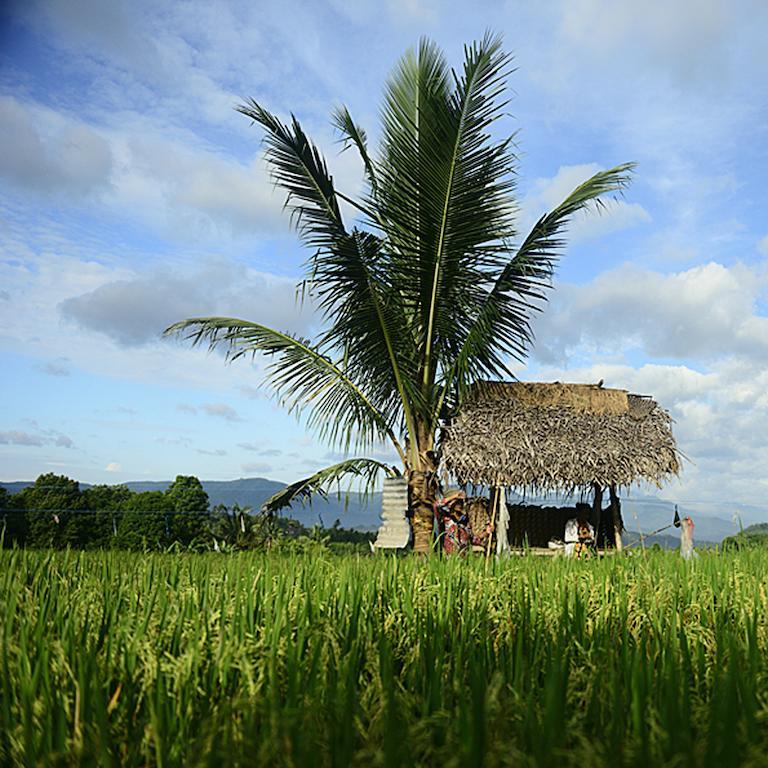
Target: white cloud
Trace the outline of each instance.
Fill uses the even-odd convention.
[[[193,4],[178,12],[174,4],[160,2],[148,5],[92,0],[44,0],[22,9],[22,16],[31,27],[44,36],[69,59],[75,58],[82,69],[93,75],[95,88],[90,89],[89,97],[108,102],[117,114],[130,109],[131,101],[144,102],[156,112],[184,112],[197,115],[219,112],[234,100],[196,61],[195,51],[180,34],[173,32],[184,18],[198,13],[199,7]],[[208,24],[218,28],[227,14],[221,7],[214,20],[208,19]],[[231,55],[233,41],[223,47]]]
[[[537,178],[521,203],[520,225],[523,235],[527,233],[541,215],[555,208],[579,185],[598,172],[604,169],[595,163],[578,165],[561,166],[553,178]],[[619,197],[604,199],[605,207],[593,206],[574,216],[568,230],[568,240],[573,243],[630,228],[651,221],[651,215],[638,203],[629,203]]]
[[[46,441],[40,436],[31,434],[23,431],[13,430],[10,431],[0,432],[0,444],[28,446],[40,446],[44,445]]]
[[[248,385],[238,385],[237,389],[239,390],[242,395],[251,400],[264,400],[269,396],[267,391],[261,388]]]
[[[14,231],[0,229],[0,284],[9,287],[10,300],[0,302],[0,342],[5,350],[29,356],[45,363],[55,358],[66,357],[71,370],[83,370],[112,378],[140,381],[163,382],[168,385],[187,386],[213,391],[230,391],[235,383],[247,386],[259,382],[248,378],[253,369],[243,360],[236,378],[219,357],[211,358],[206,349],[191,349],[188,345],[158,340],[164,324],[219,307],[222,313],[243,314],[246,318],[278,323],[285,319],[288,331],[302,328],[301,312],[293,313],[293,295],[287,280],[283,289],[268,290],[269,275],[249,283],[249,271],[232,265],[231,282],[219,274],[218,281],[211,276],[209,286],[194,284],[195,269],[190,270],[188,300],[203,296],[201,304],[178,304],[170,294],[171,306],[184,310],[182,316],[167,317],[142,301],[141,291],[128,291],[126,302],[135,301],[135,309],[149,312],[145,324],[132,316],[130,308],[117,300],[113,312],[94,298],[85,321],[104,318],[105,330],[83,328],[79,322],[64,321],[58,306],[68,299],[93,293],[102,286],[143,279],[135,272],[112,264],[99,264],[91,254],[104,246],[100,242],[79,244],[58,236],[54,230],[35,234],[31,227],[28,231],[29,244],[20,241]],[[134,341],[138,345],[129,349],[116,343],[114,336]],[[206,288],[224,292],[222,306]],[[120,329],[114,315],[125,318],[129,329]],[[247,293],[247,288],[262,285],[266,293]],[[260,317],[253,317],[257,305],[267,311]],[[148,339],[153,335],[157,342],[140,344],[141,339]],[[166,296],[159,290],[153,294],[164,300]],[[239,297],[238,304],[227,298]],[[182,276],[181,287],[187,285]],[[104,311],[99,317],[97,307]],[[204,268],[198,274],[205,277]]]
[[[391,0],[388,4],[390,13],[393,15],[394,20],[402,24],[412,24],[416,23],[423,24],[434,21],[437,18],[439,11],[434,0]]]
[[[204,414],[232,422],[240,422],[244,420],[232,406],[224,403],[207,403],[203,404],[198,407],[185,403],[177,404],[177,411],[190,414],[195,415],[202,411]]]
[[[105,466],[105,471],[112,473],[120,472],[122,468],[120,463],[116,462],[110,462]]]
[[[631,203],[618,199],[606,199],[604,207],[582,212],[575,216],[569,228],[569,242],[576,242],[600,237],[607,234],[624,230],[642,224],[651,223],[651,215],[638,203]]]
[[[224,316],[256,321],[283,331],[306,332],[312,320],[312,313],[308,304],[301,305],[297,302],[295,281],[261,272],[228,261],[217,260],[186,274],[161,270],[127,279],[105,282],[93,290],[66,299],[60,303],[61,316],[87,330],[106,335],[121,346],[128,347],[158,342],[165,327],[189,317]]]
[[[232,422],[239,422],[244,420],[231,405],[223,403],[206,403],[201,406],[201,408],[206,414]]]
[[[89,124],[39,104],[0,96],[0,142],[6,150],[0,154],[0,177],[14,185],[77,207],[97,195],[100,204],[122,217],[136,219],[175,240],[185,242],[205,240],[215,241],[223,236],[270,235],[288,232],[288,219],[282,209],[284,197],[272,186],[259,149],[260,134],[253,130],[251,159],[239,160],[207,144],[185,128],[157,127],[150,117],[136,116],[113,128]],[[233,111],[228,105],[221,118]],[[349,167],[349,161],[345,158],[341,167]]]
[[[68,358],[59,358],[59,359],[48,362],[41,366],[40,365],[40,370],[47,375],[58,377],[64,377],[69,376],[71,372],[68,365]]]
[[[108,143],[102,136],[83,123],[59,115],[47,109],[25,105],[10,97],[0,97],[0,143],[5,149],[0,155],[0,176],[22,187],[50,194],[80,196],[104,190],[109,184],[113,166],[112,154]]]
[[[577,186],[601,170],[600,166],[595,163],[577,165],[561,166],[554,177],[536,179],[527,197],[546,211],[553,209],[567,197],[573,190]],[[528,207],[524,201],[523,208]]]
[[[241,465],[242,471],[248,473],[257,473],[261,474],[268,473],[272,471],[271,465],[263,463],[245,463]]]
[[[601,274],[586,285],[557,285],[550,304],[533,324],[536,335],[535,356],[548,363],[565,360],[568,355],[585,351],[606,354],[624,353],[633,348],[652,358],[709,361],[736,355],[755,361],[768,361],[768,317],[756,313],[756,303],[766,290],[766,275],[740,264],[730,268],[721,264],[712,262],[677,273],[663,274],[627,265]]]
[[[566,0],[562,5],[560,32],[563,39],[585,56],[620,67],[629,67],[637,71],[659,70],[681,87],[705,86],[713,81],[720,83],[738,74],[733,69],[740,52],[732,50],[740,43],[759,58],[764,56],[757,46],[757,38],[750,33],[745,20],[758,27],[765,18],[765,7],[759,1],[735,2],[731,0],[698,0],[694,7],[686,3],[671,3],[664,0],[647,0],[643,3],[617,3],[610,0]]]
[[[768,49],[763,40],[768,21],[768,5],[758,0],[705,0],[692,11],[691,4],[653,0],[649,3],[619,3],[606,0],[562,0],[551,4],[538,4],[528,20],[533,30],[521,44],[514,40],[521,77],[530,80],[521,95],[537,102],[522,124],[522,145],[525,150],[530,118],[545,138],[536,148],[538,155],[560,163],[586,144],[602,164],[632,160],[638,162],[637,180],[628,194],[644,196],[639,200],[653,216],[656,235],[663,226],[665,243],[675,240],[681,251],[694,245],[727,262],[727,249],[711,251],[743,228],[748,216],[752,166],[746,157],[755,157],[754,147],[766,144],[765,105],[768,99],[768,80],[757,75],[768,68]],[[517,6],[508,12],[510,19],[520,13]],[[756,187],[755,200],[760,207],[760,189]]]
[[[158,64],[157,52],[152,42],[143,35],[137,24],[137,16],[127,12],[127,7],[119,2],[102,2],[98,0],[45,0],[45,2],[31,2],[26,9],[28,23],[44,23],[56,36],[65,38],[83,53],[90,54],[97,52],[115,59],[125,65],[141,67],[150,70]]]
[[[264,444],[258,444],[246,442],[241,442],[236,445],[244,450],[254,452],[263,456],[274,457],[282,455],[284,453],[281,449],[271,448],[265,448]]]
[[[282,209],[283,196],[274,190],[260,155],[256,152],[260,135],[254,133],[254,158],[245,163],[201,145],[193,138],[175,135],[163,136],[145,126],[139,126],[138,134],[113,133],[115,155],[120,159],[120,170],[115,177],[115,190],[110,202],[115,208],[128,210],[165,234],[184,241],[204,239],[214,241],[219,234],[256,234],[265,235],[287,232],[288,220]]]
[[[74,447],[74,442],[70,437],[55,430],[44,430],[43,432],[35,434],[29,432],[18,430],[12,430],[8,431],[0,432],[0,444],[5,445],[13,445],[33,447],[38,447],[49,445],[70,449]]]
[[[758,249],[762,255],[768,257],[768,235],[764,236],[758,243]]]

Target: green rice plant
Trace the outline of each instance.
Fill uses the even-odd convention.
[[[335,556],[323,551],[183,555],[98,552],[4,550],[0,557],[0,765],[36,765],[505,766],[760,766],[768,749],[768,596],[765,579],[768,560],[760,550],[703,553],[695,563],[661,551],[585,562],[527,556],[502,561]]]

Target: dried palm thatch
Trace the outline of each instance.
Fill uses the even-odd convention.
[[[462,483],[505,486],[532,493],[568,492],[589,488],[592,484],[626,486],[643,481],[658,485],[680,472],[680,464],[669,414],[650,398],[588,384],[487,382],[477,386],[470,394],[457,416],[443,428],[441,439],[441,466]]]

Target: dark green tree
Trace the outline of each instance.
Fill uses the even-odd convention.
[[[133,494],[126,486],[119,485],[115,486],[101,484],[90,487],[82,491],[83,507],[90,512],[91,526],[88,537],[87,548],[110,548],[114,545],[122,513]]]
[[[164,491],[148,491],[131,495],[124,505],[117,531],[116,542],[118,547],[138,551],[166,549],[171,544],[170,529],[170,521],[174,508]]]
[[[179,475],[164,493],[174,513],[171,517],[170,524],[170,531],[171,539],[184,546],[189,546],[194,543],[201,544],[210,540],[209,523],[209,498],[200,481],[197,477]]]
[[[0,537],[4,547],[21,546],[25,544],[27,528],[26,514],[14,496],[9,493],[6,488],[0,486]]]
[[[84,547],[87,540],[89,524],[89,516],[83,514],[83,498],[77,481],[52,473],[39,475],[34,484],[15,495],[14,504],[25,511],[27,529],[26,546],[46,548]]]
[[[219,504],[213,508],[210,518],[210,529],[212,537],[220,546],[224,545],[229,548],[241,550],[259,547],[265,543],[269,533],[266,529],[265,520],[260,516],[253,516],[251,507],[242,507],[236,503],[230,508],[223,504]]]
[[[407,476],[416,551],[425,552],[431,547],[436,481],[436,439],[441,423],[458,409],[480,380],[511,377],[509,362],[526,358],[532,343],[531,316],[544,305],[554,269],[566,243],[565,232],[571,218],[629,184],[631,163],[598,173],[574,189],[559,205],[541,216],[528,234],[518,230],[516,197],[517,165],[514,136],[502,126],[509,113],[506,81],[512,62],[498,38],[490,34],[465,48],[463,65],[455,72],[434,42],[424,40],[401,59],[385,86],[377,151],[369,151],[366,135],[344,107],[334,112],[333,121],[346,145],[360,153],[366,188],[356,200],[339,189],[322,155],[294,116],[286,123],[253,100],[238,109],[262,129],[274,182],[286,192],[286,205],[310,254],[302,288],[323,315],[316,339],[306,340],[253,321],[228,317],[197,317],[176,324],[166,331],[228,350],[230,360],[262,352],[271,358],[266,377],[282,405],[306,416],[308,425],[343,452],[367,452],[386,442],[400,458],[400,469],[369,458],[347,459],[287,487],[269,501],[274,509],[324,489],[344,476],[357,478],[370,488],[382,472]],[[350,205],[356,218],[351,221],[342,204]]]

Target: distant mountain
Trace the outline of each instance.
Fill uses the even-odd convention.
[[[727,538],[723,543],[724,546],[734,545],[751,547],[755,546],[768,547],[768,523],[762,523],[760,524],[754,524],[747,527],[735,535]]]
[[[6,489],[8,493],[12,495],[19,492],[25,488],[34,484],[32,481],[15,481],[11,482],[0,482],[0,486]],[[80,487],[85,487],[82,483]]]
[[[753,535],[757,535],[768,536],[768,523],[760,523],[758,524],[754,524],[747,527],[743,530],[743,533]]]
[[[363,530],[375,530],[380,526],[379,511],[381,507],[381,493],[374,494],[364,500],[359,493],[349,493],[348,502],[344,494],[340,499],[334,494],[330,494],[328,499],[316,498],[311,505],[304,506],[298,503],[282,513],[310,527],[319,523],[329,527],[339,518],[342,527]],[[263,478],[241,478],[229,481],[201,481],[213,507],[219,504],[230,506],[236,503],[244,507],[250,507],[257,513],[267,498],[283,487],[283,483]],[[135,492],[164,491],[172,481],[130,481],[123,484]],[[32,481],[0,482],[10,493],[14,494],[33,484]],[[88,483],[80,483],[81,490],[90,487]]]

